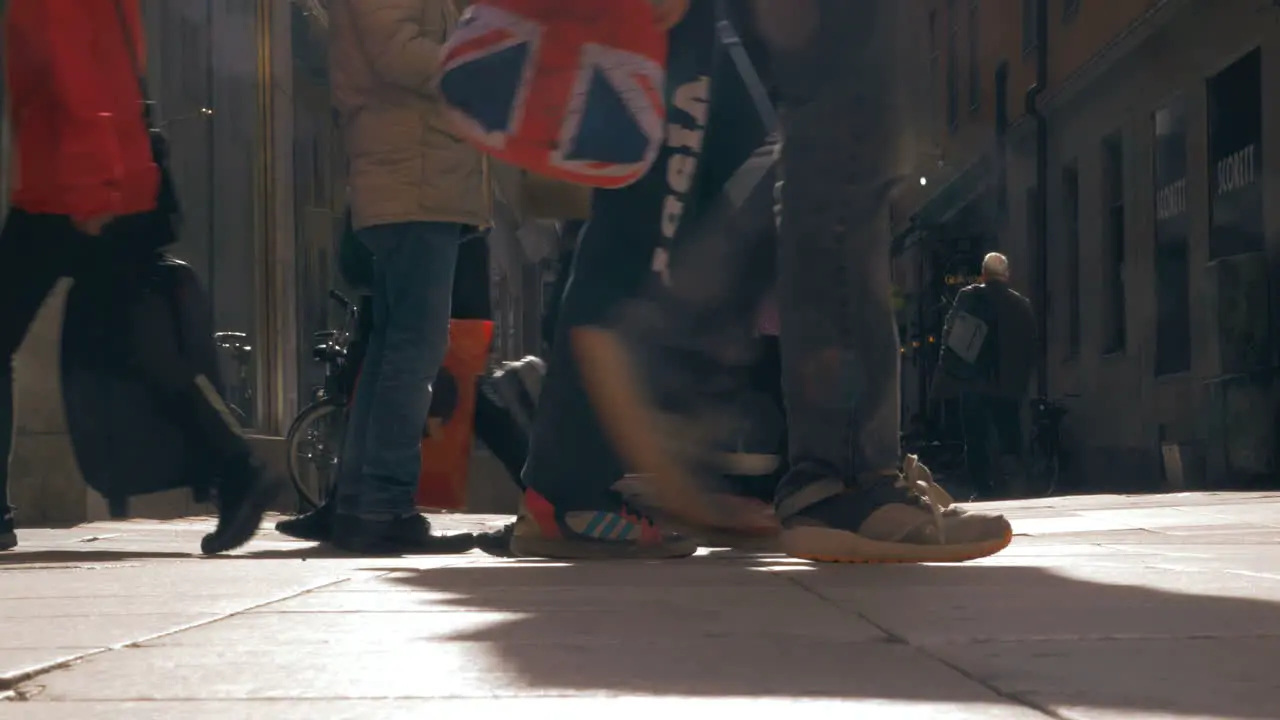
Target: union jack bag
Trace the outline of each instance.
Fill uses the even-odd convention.
[[[649,0],[479,0],[466,11],[443,53],[440,90],[458,132],[480,150],[500,160],[543,176],[591,187],[614,189],[629,185],[643,176],[654,162],[664,138],[666,35],[655,20],[655,11]]]

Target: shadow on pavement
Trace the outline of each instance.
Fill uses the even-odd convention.
[[[250,558],[288,560],[331,559],[354,559],[362,556],[342,552],[323,545],[306,545],[294,548],[244,551],[238,554],[201,555],[196,541],[190,552],[101,549],[91,548],[63,550],[23,550],[12,552],[0,553],[0,569],[28,566],[46,566],[52,564],[84,564],[162,559],[198,559],[212,562]]]
[[[1280,687],[1280,607],[1268,600],[1218,597],[1121,584],[1126,570],[1116,565],[1116,584],[1073,579],[1046,567],[1002,565],[932,566],[817,566],[774,557],[744,558],[730,554],[664,562],[567,563],[512,561],[429,569],[385,568],[386,579],[431,594],[431,608],[510,613],[513,617],[449,639],[489,644],[503,669],[543,692],[596,690],[635,695],[849,698],[964,704],[1012,700],[1058,718],[1063,707],[1225,718],[1276,718]],[[1133,565],[1137,573],[1160,571]]]

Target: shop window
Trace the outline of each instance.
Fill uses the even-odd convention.
[[[1189,228],[1187,198],[1187,110],[1185,97],[1179,95],[1153,114],[1154,151],[1153,180],[1155,211],[1155,277],[1157,314],[1155,372],[1157,376],[1186,372],[1191,369],[1190,300],[1189,280]]]
[[[1073,162],[1062,170],[1062,209],[1064,221],[1064,240],[1066,293],[1067,297],[1066,308],[1067,319],[1066,328],[1066,359],[1079,358],[1081,345],[1080,243],[1080,187],[1078,166]]]
[[[1265,245],[1261,182],[1262,168],[1261,52],[1256,49],[1208,80],[1209,187],[1211,220],[1210,239],[1210,258],[1215,259],[1261,251]]]
[[[1127,303],[1125,283],[1126,241],[1126,220],[1124,170],[1125,150],[1121,134],[1117,133],[1106,138],[1102,143],[1103,173],[1102,182],[1104,215],[1102,265],[1102,351],[1104,355],[1124,353],[1127,343]]]
[[[940,60],[937,33],[937,10],[930,10],[928,17],[929,87],[929,94],[928,105],[931,123],[936,122],[936,112],[938,100],[938,86],[940,70]]]

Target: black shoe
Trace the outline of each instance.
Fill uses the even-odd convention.
[[[15,529],[14,513],[11,508],[0,509],[0,551],[5,551],[14,549],[17,545],[17,539]]]
[[[334,518],[336,514],[335,502],[327,501],[318,508],[310,512],[285,520],[278,522],[275,526],[276,531],[291,538],[313,542],[328,542],[333,534]]]
[[[516,557],[511,548],[511,542],[514,532],[515,522],[507,524],[499,530],[481,533],[476,536],[477,548],[488,555],[505,558]]]
[[[337,548],[348,552],[365,555],[404,555],[465,553],[478,547],[475,533],[462,533],[450,535],[432,535],[429,521],[423,516],[417,514],[391,520],[370,520],[344,514],[336,513],[334,519],[331,543]]]
[[[282,480],[265,472],[256,466],[252,466],[235,477],[223,481],[217,489],[219,504],[219,517],[216,529],[201,540],[201,552],[208,555],[231,551],[247,543],[258,531],[265,513],[277,496],[282,486]]]

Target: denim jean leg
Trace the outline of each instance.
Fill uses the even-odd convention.
[[[353,398],[348,413],[336,481],[335,501],[340,512],[355,514],[359,510],[366,491],[364,485],[364,472],[365,452],[374,394],[366,389],[377,387],[381,371],[386,334],[385,330],[386,302],[385,277],[376,272],[376,262],[372,287],[373,293],[368,304],[370,328]]]
[[[372,251],[376,258],[374,331],[353,410],[351,431],[360,434],[348,441],[348,447],[363,440],[363,462],[357,467],[350,457],[345,463],[340,481],[347,484],[339,496],[340,510],[376,520],[412,514],[421,464],[421,435],[430,406],[431,388],[447,350],[453,278],[462,228],[452,223],[405,223],[373,227],[360,231],[360,238]]]
[[[900,459],[899,424],[900,347],[891,297],[887,201],[906,165],[903,151],[894,140],[899,119],[893,57],[895,0],[801,0],[820,14],[809,41],[794,49],[780,48],[775,60],[781,90],[783,133],[779,278],[780,340],[790,436],[791,471],[779,490],[780,501],[805,490],[800,507],[817,502],[862,477],[896,471]]]

